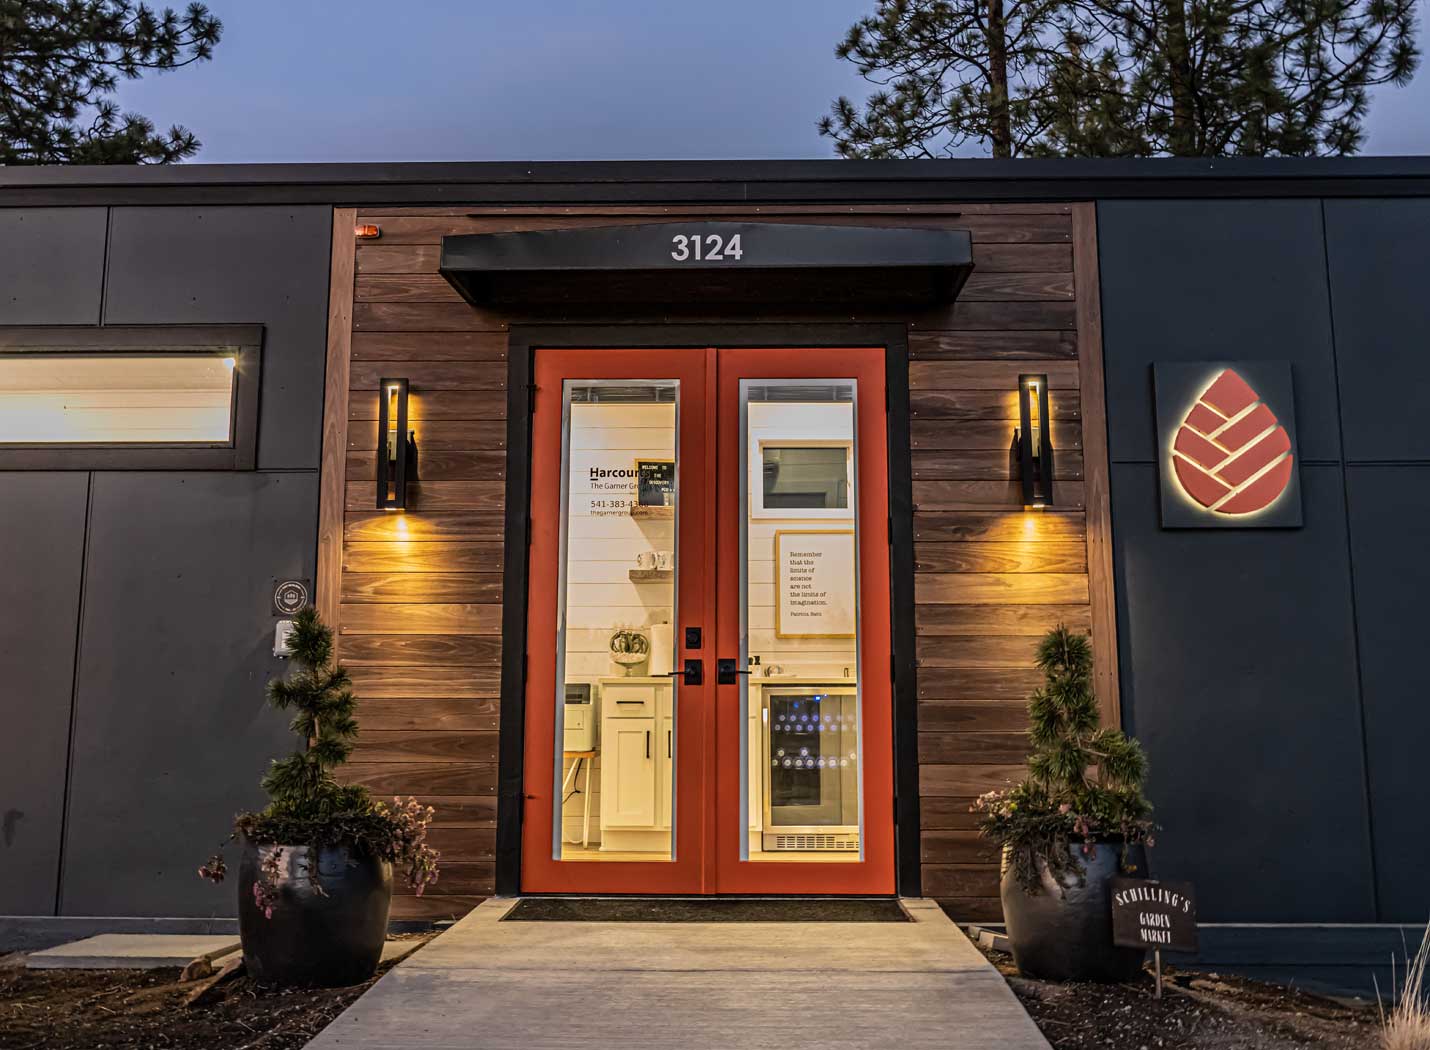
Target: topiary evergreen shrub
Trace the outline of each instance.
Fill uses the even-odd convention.
[[[1091,857],[1100,844],[1119,846],[1152,842],[1152,807],[1142,793],[1147,761],[1139,744],[1118,730],[1102,727],[1092,679],[1093,662],[1090,640],[1059,623],[1039,644],[1036,661],[1046,680],[1028,699],[1030,751],[1024,780],[981,796],[974,804],[981,835],[1003,847],[1013,874],[1026,892],[1036,895],[1042,886],[1040,869],[1044,864],[1060,885],[1069,879],[1082,883],[1085,872],[1080,857]]]

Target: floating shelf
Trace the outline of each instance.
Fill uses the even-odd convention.
[[[671,580],[674,574],[673,569],[630,569],[628,578],[633,582],[647,582]]]
[[[673,519],[675,507],[671,506],[659,506],[636,504],[630,504],[630,516],[640,518]]]

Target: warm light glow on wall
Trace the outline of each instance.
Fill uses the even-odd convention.
[[[231,439],[235,358],[201,354],[128,355],[114,354],[25,354],[0,355],[0,445],[60,444],[227,444]]]

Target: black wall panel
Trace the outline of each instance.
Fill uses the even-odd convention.
[[[99,324],[104,267],[107,208],[0,208],[0,325],[24,325]]]
[[[74,662],[74,646],[79,610],[88,478],[84,473],[0,473],[6,509],[0,512],[0,571],[7,612],[0,636],[0,720],[0,914],[52,914],[59,867]]]
[[[113,212],[104,317],[107,324],[192,323],[262,323],[265,327],[258,452],[259,469],[317,468],[319,462],[332,209],[263,207],[170,208],[114,208]]]
[[[76,702],[74,750],[61,913],[73,915],[203,915],[232,913],[233,887],[216,888],[197,879],[194,868],[227,836],[235,811],[263,801],[257,783],[269,760],[293,749],[285,718],[265,706],[265,682],[287,666],[271,655],[273,624],[270,611],[273,577],[313,577],[318,478],[308,473],[116,473],[95,475]]]
[[[1186,202],[1100,202],[1098,216],[1110,452],[1113,461],[1151,462],[1155,456],[1150,364],[1155,361],[1262,359],[1290,360],[1293,366],[1300,451],[1304,460],[1335,460],[1339,454],[1335,377],[1319,201],[1222,200]]]
[[[1430,890],[1424,875],[1430,867],[1430,836],[1426,835],[1425,807],[1428,796],[1424,772],[1430,737],[1430,704],[1421,659],[1427,648],[1426,594],[1430,592],[1430,516],[1430,463],[1411,466],[1350,466],[1347,477],[1362,685],[1381,922],[1424,922],[1430,907]]]
[[[1430,430],[1425,427],[1418,407],[1430,402],[1430,354],[1426,348],[1430,327],[1430,254],[1430,200],[1332,200],[1325,203],[1328,268],[1335,315],[1335,333],[1347,460],[1430,461]]]
[[[1199,891],[1199,918],[1212,922],[1364,922],[1375,921],[1345,517],[1339,466],[1302,466],[1305,527],[1293,530],[1161,530],[1153,464],[1113,466],[1112,481],[1122,686],[1126,723],[1147,749],[1151,773],[1148,791],[1164,829],[1150,858],[1154,876],[1194,881]]]

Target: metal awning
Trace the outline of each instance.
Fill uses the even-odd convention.
[[[582,305],[642,304],[873,303],[925,306],[953,302],[972,267],[971,238],[967,231],[781,223],[677,222],[508,233],[454,235],[443,237],[439,272],[471,303],[479,306],[513,304]]]

